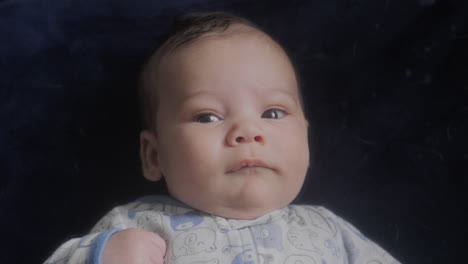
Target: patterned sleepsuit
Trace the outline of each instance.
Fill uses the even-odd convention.
[[[171,264],[276,264],[339,264],[395,264],[399,263],[389,254],[362,234],[350,224],[323,207],[299,205],[290,205],[253,220],[237,220],[208,215],[186,206],[171,198],[163,196],[148,196],[127,205],[116,207],[97,223],[89,235],[71,240],[60,246],[45,263],[101,263],[100,258],[107,241],[112,234],[126,228],[139,228],[159,234],[168,244],[164,263]]]

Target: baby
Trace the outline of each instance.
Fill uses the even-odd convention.
[[[179,20],[173,32],[151,57],[141,75],[141,95],[145,128],[139,137],[144,177],[151,181],[165,179],[170,196],[149,196],[129,204],[115,208],[96,225],[89,235],[65,242],[45,263],[102,263],[107,264],[130,263],[234,263],[301,263],[316,264],[349,263],[399,263],[381,248],[364,236],[350,224],[323,207],[290,205],[302,187],[309,163],[308,136],[308,123],[305,117],[296,73],[288,56],[280,45],[251,22],[231,14],[215,12],[189,15]]]

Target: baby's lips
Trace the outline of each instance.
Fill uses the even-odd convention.
[[[245,168],[258,167],[263,168],[272,169],[268,164],[261,160],[257,159],[245,159],[238,162],[233,165],[234,166],[229,167],[228,172],[229,173],[235,172],[241,169]]]

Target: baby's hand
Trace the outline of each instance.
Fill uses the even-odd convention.
[[[166,247],[165,241],[157,234],[139,229],[131,228],[116,233],[109,238],[103,252],[101,260],[103,264],[126,264],[130,263],[135,264],[163,264]]]

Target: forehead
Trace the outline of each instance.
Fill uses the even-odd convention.
[[[251,28],[234,28],[232,31],[220,34],[202,36],[194,41],[178,48],[173,52],[161,58],[157,79],[160,87],[165,91],[160,94],[162,95],[178,91],[180,87],[216,87],[228,85],[256,85],[265,89],[270,88],[288,90],[288,92],[297,93],[297,82],[293,67],[288,57],[282,48],[266,34]],[[170,91],[165,90],[170,86]]]

